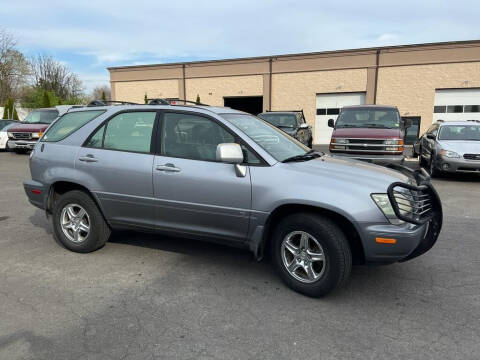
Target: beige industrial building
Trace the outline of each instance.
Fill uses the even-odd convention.
[[[414,136],[424,131],[436,120],[480,119],[480,41],[455,42],[385,47],[224,60],[119,67],[109,68],[112,94],[112,99],[143,103],[145,95],[150,98],[176,98],[194,101],[199,96],[202,103],[219,106],[228,106],[253,113],[269,110],[292,110],[303,109],[308,123],[313,127],[315,144],[328,143],[331,131],[327,126],[327,120],[336,117],[340,108],[347,105],[370,104],[396,105],[404,117],[412,118],[414,125],[410,130],[410,135]]]

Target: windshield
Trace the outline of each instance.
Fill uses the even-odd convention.
[[[400,127],[400,118],[396,109],[343,109],[340,114],[336,123],[336,128],[342,128],[351,127],[360,128],[358,127],[367,128],[383,128],[394,129]]]
[[[36,124],[34,123],[48,124],[52,123],[58,116],[58,111],[56,110],[33,110],[25,119],[23,122],[25,123]]]
[[[5,132],[10,128],[15,126],[16,125],[18,124],[16,122],[12,122],[8,124],[7,125],[2,127],[0,124],[0,131]]]
[[[251,115],[243,114],[221,114],[222,117],[229,121],[242,131],[274,158],[279,161],[282,161],[291,157],[301,155],[308,153],[310,149],[280,130],[265,121]]]
[[[260,114],[257,116],[275,126],[281,128],[289,128],[293,129],[296,128],[297,123],[296,119],[296,115],[292,114],[269,113],[267,114]]]
[[[441,140],[467,140],[480,141],[480,125],[447,125],[441,127],[438,139]]]
[[[5,128],[10,124],[12,123],[12,120],[0,120],[0,130],[1,130]]]

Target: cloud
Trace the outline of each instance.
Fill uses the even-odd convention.
[[[477,15],[480,11],[480,4],[476,1],[455,1],[439,0],[388,2],[378,0],[361,2],[339,0],[335,1],[251,0],[211,0],[206,2],[178,0],[174,2],[158,1],[136,1],[104,0],[100,2],[63,0],[55,6],[45,7],[43,3],[31,0],[4,3],[0,9],[0,17],[5,27],[17,34],[20,47],[30,53],[38,52],[60,54],[76,71],[109,77],[105,69],[109,66],[154,63],[173,61],[242,57],[351,48],[480,38]]]

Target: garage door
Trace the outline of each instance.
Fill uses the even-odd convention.
[[[450,89],[448,90],[436,90],[435,93],[434,114],[433,118],[434,122],[438,120],[451,121],[476,120],[480,120],[480,89]]]
[[[332,129],[327,126],[328,119],[332,119],[336,120],[340,110],[343,106],[358,105],[365,104],[365,95],[364,91],[359,93],[346,93],[324,94],[318,94],[316,98],[316,114],[314,144],[329,144],[332,132]]]

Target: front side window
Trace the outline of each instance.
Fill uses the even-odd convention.
[[[162,129],[161,152],[165,156],[207,161],[216,161],[216,153],[217,145],[221,143],[234,143],[235,139],[233,135],[218,124],[210,119],[200,116],[183,113],[165,113]]]
[[[480,126],[476,125],[447,125],[441,127],[439,135],[439,140],[454,140],[475,141],[480,141]]]
[[[278,161],[282,161],[288,158],[299,155],[303,155],[310,151],[310,149],[280,130],[266,122],[254,116],[245,114],[221,114],[222,117],[233,124]]]
[[[133,152],[150,153],[153,128],[156,112],[129,112],[125,113],[121,113],[110,119],[106,125],[104,136],[103,145],[104,149],[116,150]],[[101,128],[90,140],[98,143],[100,136],[96,134],[101,132]]]
[[[355,127],[370,128],[400,128],[400,118],[397,110],[393,109],[344,109],[341,113],[336,123],[337,128]]]
[[[57,110],[34,110],[24,119],[23,123],[38,124],[49,124],[53,122],[58,116],[59,114]]]
[[[268,113],[264,114],[260,114],[259,117],[264,120],[276,127],[280,128],[295,129],[297,126],[297,119],[296,115],[292,114],[283,114]]]
[[[52,142],[59,141],[65,138],[77,130],[90,121],[101,115],[105,111],[101,110],[99,111],[84,111],[68,113],[64,115],[49,128],[45,134],[42,139],[43,142]]]

